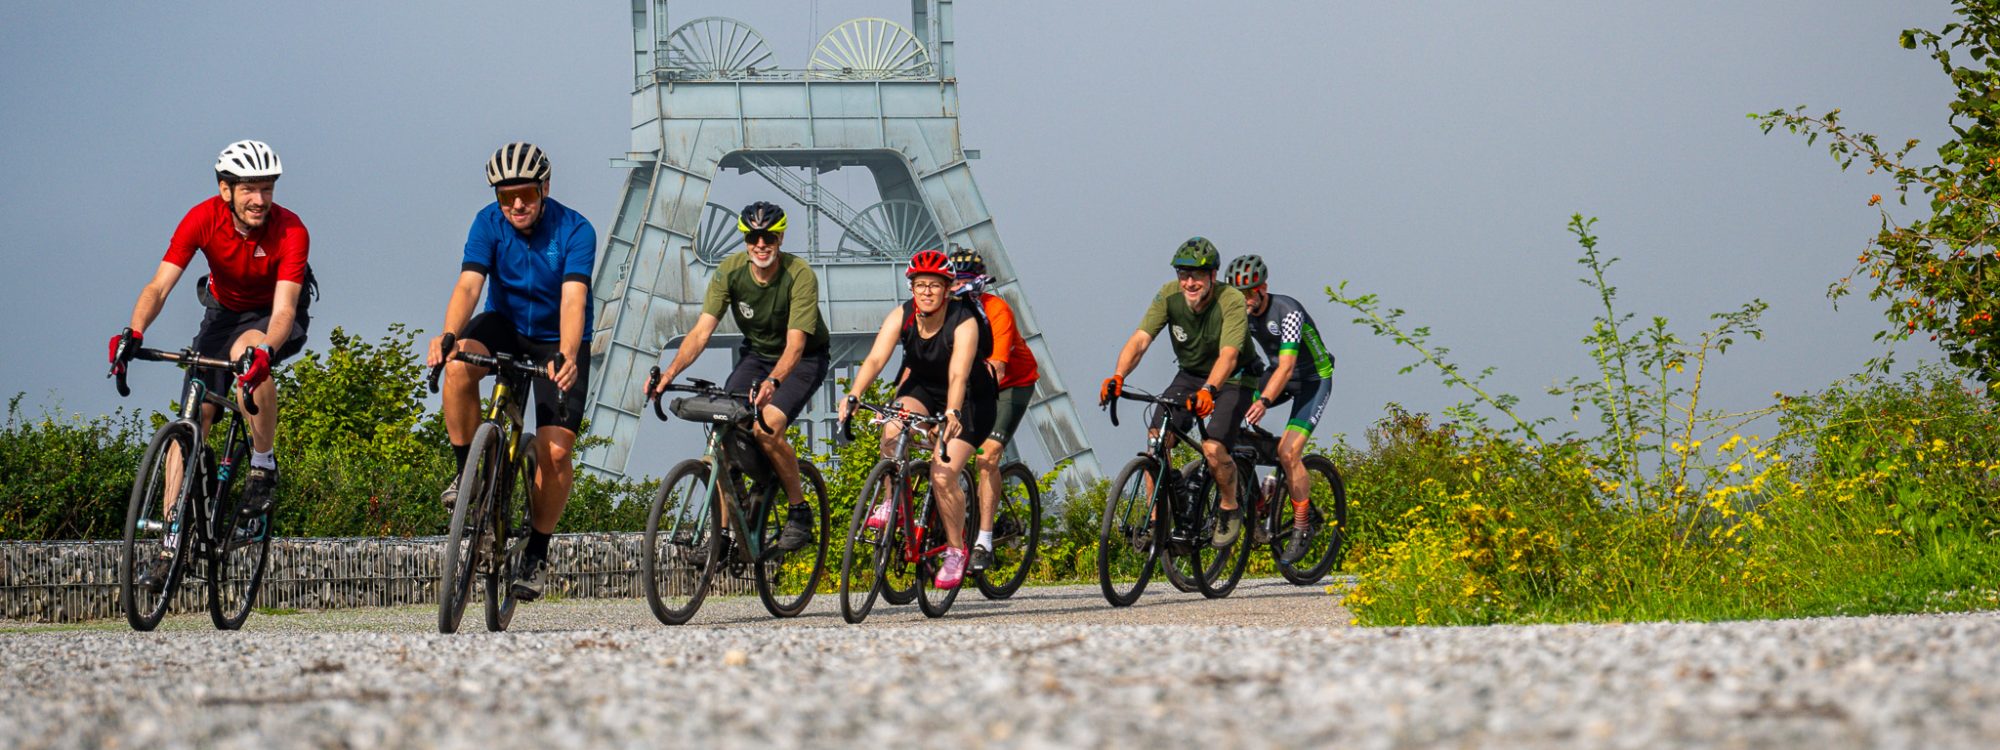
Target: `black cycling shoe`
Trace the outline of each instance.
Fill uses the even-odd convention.
[[[813,514],[806,503],[790,505],[787,518],[776,546],[780,551],[789,552],[803,548],[813,541]]]
[[[528,602],[534,601],[542,595],[546,569],[548,565],[546,559],[536,558],[524,558],[520,570],[510,585],[510,596],[517,601]]]
[[[440,500],[443,507],[446,511],[451,511],[455,509],[455,505],[459,494],[458,484],[455,479],[440,495]]]
[[[163,589],[171,564],[171,557],[163,556],[155,558],[152,562],[143,564],[135,577],[134,584],[152,594],[158,595]]]
[[[982,572],[994,565],[994,555],[991,549],[984,546],[974,546],[970,556],[968,568],[968,572]]]
[[[247,472],[243,503],[238,510],[239,516],[243,518],[252,518],[264,515],[269,512],[274,502],[279,471],[275,468],[266,469],[252,465]]]
[[[1210,541],[1210,546],[1218,549],[1225,548],[1236,542],[1243,530],[1243,509],[1239,506],[1238,508],[1221,511],[1216,530]]]
[[[1295,564],[1304,557],[1308,550],[1311,539],[1311,528],[1294,526],[1280,562],[1289,565]]]

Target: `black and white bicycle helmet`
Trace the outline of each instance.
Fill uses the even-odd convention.
[[[513,142],[498,149],[487,162],[486,169],[489,185],[498,186],[507,183],[542,182],[549,179],[551,172],[550,162],[545,153],[535,145],[525,142]]]
[[[1265,284],[1268,279],[1268,268],[1260,256],[1252,254],[1237,257],[1231,261],[1224,275],[1225,282],[1241,290],[1248,290]]]
[[[240,140],[225,147],[218,155],[215,166],[218,180],[233,182],[250,180],[275,180],[281,175],[282,167],[279,156],[265,143],[252,140]]]

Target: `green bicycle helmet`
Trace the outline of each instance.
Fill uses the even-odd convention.
[[[1172,264],[1176,269],[1216,270],[1220,265],[1220,255],[1214,244],[1205,237],[1195,236],[1182,243],[1175,252]]]

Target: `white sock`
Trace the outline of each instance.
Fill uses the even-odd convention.
[[[277,469],[277,464],[275,458],[275,451],[267,452],[257,452],[253,450],[250,457],[250,463],[252,467],[267,469]]]
[[[983,530],[978,533],[975,546],[980,547],[984,547],[991,551],[992,547],[992,532],[989,530]]]

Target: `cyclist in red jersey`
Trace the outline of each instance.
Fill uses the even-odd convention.
[[[1000,490],[1000,468],[1007,445],[1019,427],[1033,398],[1034,387],[1039,378],[1038,363],[1016,324],[1014,314],[1006,300],[999,295],[986,293],[986,286],[994,280],[989,276],[982,256],[975,250],[959,248],[950,257],[957,278],[953,293],[981,305],[991,329],[993,340],[991,356],[983,363],[998,381],[994,426],[990,435],[981,445],[976,464],[980,473],[980,526],[970,554],[969,571],[982,572],[993,564],[993,522]]]
[[[252,391],[259,410],[247,418],[252,446],[242,513],[245,517],[261,516],[270,509],[279,477],[274,445],[278,408],[276,389],[270,379],[271,367],[303,349],[309,321],[307,287],[311,285],[308,233],[297,215],[273,202],[274,186],[282,172],[279,157],[263,142],[245,140],[230,144],[218,155],[215,165],[218,195],[194,206],[181,221],[153,278],[138,295],[128,327],[110,339],[109,357],[118,367],[142,344],[144,332],[155,320],[196,252],[206,257],[209,273],[196,282],[198,296],[206,311],[192,347],[203,356],[233,359],[252,357],[251,368],[237,378],[244,389]],[[140,572],[137,583],[157,589],[165,566],[162,559]],[[227,373],[211,373],[200,376],[211,391],[227,390]],[[210,406],[202,414],[205,423],[218,416]]]

